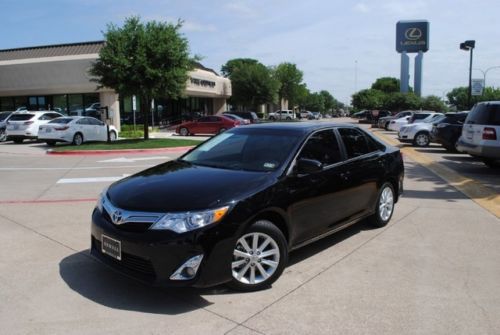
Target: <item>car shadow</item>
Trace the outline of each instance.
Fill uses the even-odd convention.
[[[62,259],[59,264],[59,274],[68,287],[85,298],[101,305],[116,309],[142,312],[146,313],[175,315],[189,312],[211,305],[206,300],[199,296],[197,288],[167,289],[148,286],[118,273],[90,256],[89,250],[75,253]],[[196,297],[196,303],[182,299],[182,293],[188,290],[190,297]]]

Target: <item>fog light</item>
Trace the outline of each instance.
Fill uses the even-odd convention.
[[[203,254],[200,254],[189,259],[181,266],[178,268],[170,278],[172,280],[189,280],[194,278],[197,272],[203,258]]]

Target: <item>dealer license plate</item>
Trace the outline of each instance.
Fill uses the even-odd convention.
[[[121,242],[105,235],[102,235],[101,241],[101,245],[102,253],[103,253],[118,260],[121,260]]]

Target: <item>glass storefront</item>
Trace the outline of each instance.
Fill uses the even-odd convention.
[[[188,98],[176,100],[171,100],[163,98],[154,99],[154,107],[149,117],[149,121],[150,125],[165,127],[178,124],[182,122],[198,118],[205,115],[213,115],[213,98],[189,97]],[[120,108],[121,124],[133,124],[132,97],[128,96],[120,99]],[[142,123],[142,114],[139,112],[140,108],[140,102],[137,96],[136,110],[136,124]]]

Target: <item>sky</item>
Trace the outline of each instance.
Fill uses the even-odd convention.
[[[422,94],[442,97],[454,87],[468,85],[469,53],[459,49],[459,43],[469,39],[476,40],[473,65],[473,78],[484,78],[481,70],[500,65],[500,0],[366,0],[362,1],[316,0],[303,1],[285,0],[213,0],[204,1],[182,0],[0,0],[0,10],[3,14],[0,29],[0,49],[101,40],[108,23],[122,24],[125,18],[136,14],[144,20],[176,22],[179,18],[184,21],[182,32],[189,41],[191,53],[202,57],[202,63],[218,72],[227,60],[240,57],[254,58],[269,66],[285,62],[295,63],[304,73],[304,81],[312,91],[328,90],[340,101],[349,104],[354,92],[369,87],[378,77],[389,76],[399,78],[400,56],[395,50],[395,27],[398,20],[428,20],[430,24],[430,49],[424,56]],[[487,71],[486,85],[500,87],[500,67]],[[416,54],[410,54],[410,85],[413,86],[413,59]]]

